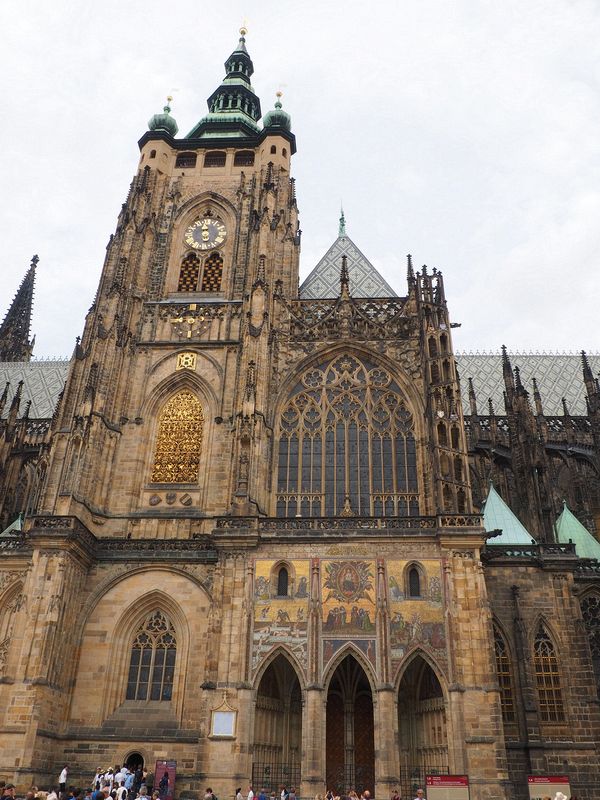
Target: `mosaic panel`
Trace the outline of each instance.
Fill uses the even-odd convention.
[[[286,645],[294,654],[302,666],[306,668],[307,656],[307,637],[310,560],[295,560],[290,562],[289,579],[289,597],[276,596],[277,584],[272,578],[273,569],[277,562],[273,560],[260,560],[255,561],[253,654],[252,661],[253,669],[257,667],[265,655],[276,645]]]
[[[416,644],[432,651],[438,660],[446,660],[446,642],[442,590],[441,565],[438,560],[426,560],[418,562],[426,574],[421,583],[421,594],[419,598],[407,597],[405,572],[407,564],[414,563],[403,560],[388,560],[387,565],[387,573],[390,619],[390,643],[392,662],[397,665]]]

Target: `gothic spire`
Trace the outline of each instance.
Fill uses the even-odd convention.
[[[254,70],[253,64],[246,48],[245,37],[248,29],[241,27],[238,44],[225,63],[226,74],[221,84],[207,100],[209,113],[196,125],[186,138],[193,139],[219,137],[241,138],[254,135],[259,131],[258,121],[261,117],[260,101],[254,92],[250,80]]]
[[[346,224],[344,211],[342,206],[341,208],[341,214],[339,220],[339,224],[338,237],[346,237]]]
[[[29,339],[35,279],[36,267],[39,260],[38,256],[34,254],[29,268],[18,290],[0,327],[0,361],[29,361],[32,353],[34,341]]]

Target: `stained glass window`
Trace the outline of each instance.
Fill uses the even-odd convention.
[[[178,284],[178,292],[195,292],[197,288],[199,273],[200,262],[196,254],[190,251],[182,260]]]
[[[277,473],[277,516],[321,516],[342,515],[406,516],[419,514],[416,448],[412,416],[399,387],[390,374],[381,367],[346,353],[326,363],[308,369],[294,388],[280,418]]]
[[[534,644],[534,662],[541,720],[545,722],[564,722],[564,713],[560,677],[555,647],[546,631],[541,627],[536,636]]]
[[[500,691],[500,696],[502,715],[504,722],[515,722],[515,711],[512,676],[511,672],[509,655],[505,640],[498,629],[494,626],[494,640],[496,667]]]
[[[159,419],[157,439],[151,481],[163,483],[197,483],[202,442],[204,419],[201,404],[191,391],[183,390],[171,398],[163,408]]]
[[[598,694],[600,695],[600,596],[594,593],[586,596],[581,602],[582,614],[589,641]]]
[[[156,610],[146,618],[137,631],[132,645],[126,695],[127,700],[146,700],[167,701],[172,699],[172,695],[176,654],[176,638],[173,626],[167,617],[159,610]]]

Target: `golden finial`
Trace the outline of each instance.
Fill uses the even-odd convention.
[[[167,102],[170,103],[173,101],[173,97],[172,95],[168,95],[167,98]]]
[[[283,94],[284,93],[280,90],[279,89],[276,93],[276,97],[279,98],[281,98]]]
[[[240,29],[239,32],[242,37],[245,37],[248,32],[246,21],[245,20]]]

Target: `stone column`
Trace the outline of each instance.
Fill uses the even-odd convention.
[[[302,719],[302,760],[301,769],[302,781],[299,794],[304,798],[314,798],[317,793],[324,794],[325,780],[325,756],[326,740],[325,736],[326,724],[326,705],[323,688],[317,685],[311,685],[305,690]]]
[[[377,689],[376,703],[374,702],[375,787],[373,787],[376,799],[390,797],[394,788],[399,788],[399,742],[397,705],[394,689],[390,684]]]

